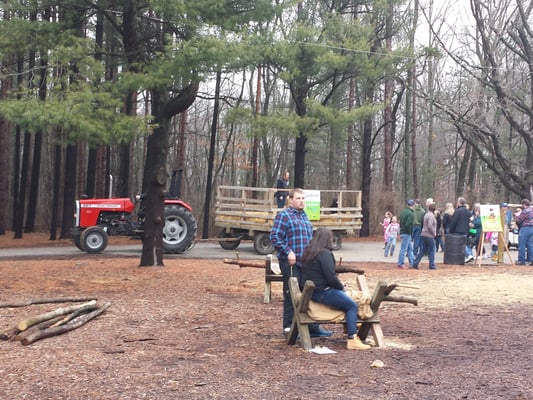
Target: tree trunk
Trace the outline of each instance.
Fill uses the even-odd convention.
[[[353,168],[354,170],[353,154],[355,143],[354,133],[355,129],[354,123],[351,123],[348,128],[347,131],[346,157],[345,180],[346,188],[349,190],[355,187],[353,180]],[[348,111],[352,111],[354,107],[355,101],[355,81],[352,77],[349,82],[348,110]]]
[[[392,188],[393,177],[392,160],[393,134],[392,101],[394,86],[394,82],[392,78],[386,78],[384,88],[384,125],[383,174],[383,189],[385,193],[389,192]],[[393,18],[394,12],[392,2],[391,2],[387,11],[385,31],[386,38],[385,40],[387,52],[392,52],[392,42]],[[389,197],[387,204],[385,204],[385,209],[389,210],[393,209],[393,199]]]
[[[13,161],[14,165],[13,172],[14,170],[13,211],[13,217],[12,228],[15,238],[22,238],[22,225],[24,209],[25,204],[21,204],[20,199],[20,194],[22,185],[21,182],[23,172],[21,162],[21,157],[24,153],[21,149],[21,141],[22,133],[21,128],[17,125],[15,128],[15,147],[14,152],[15,156]],[[17,87],[21,87],[22,83],[23,69],[23,61],[19,55],[17,62]]]
[[[208,160],[206,185],[204,207],[204,217],[202,233],[202,238],[206,240],[209,236],[209,228],[211,204],[213,181],[214,162],[216,149],[216,143],[218,119],[219,115],[220,101],[221,72],[217,70],[215,88],[215,95],[213,109],[213,114],[210,132],[210,142]]]
[[[0,115],[0,204],[6,205],[9,204],[9,182],[8,175],[10,170],[9,167],[9,146],[10,140],[9,124],[7,120]],[[0,67],[5,72],[0,80],[0,101],[7,97],[8,93],[12,86],[13,81],[11,76],[13,56],[7,55],[5,59],[0,59]],[[0,235],[5,235],[7,228],[6,224],[7,216],[7,207],[0,207]],[[9,10],[4,9],[4,13],[3,16],[4,20],[9,20],[10,16]]]
[[[460,165],[457,176],[456,189],[456,197],[464,196],[465,192],[465,183],[467,179],[467,174],[469,162],[472,150],[471,146],[467,143],[464,143],[465,147],[463,158],[461,160]]]
[[[56,240],[57,236],[57,230],[59,223],[59,208],[61,185],[61,174],[62,156],[62,152],[61,145],[57,144],[54,146],[54,150],[53,165],[54,165],[52,182],[53,180],[52,199],[51,211],[50,230],[50,240]],[[57,134],[53,136],[57,138]]]
[[[163,214],[164,208],[164,197],[168,176],[166,169],[166,164],[168,149],[168,137],[169,121],[160,117],[157,121],[158,126],[148,138],[147,151],[147,156],[145,164],[144,181],[145,186],[143,204],[145,207],[145,217],[143,239],[143,248],[140,262],[140,266],[163,266],[162,231],[164,220]],[[157,96],[154,96],[154,103],[156,103]]]
[[[362,224],[360,232],[360,237],[366,237],[370,236],[370,200],[371,192],[372,170],[371,165],[372,143],[372,118],[366,118],[363,124],[362,158],[361,163],[361,174],[362,178],[361,187],[362,194],[361,198],[362,202]],[[368,87],[365,95],[366,101],[370,104],[374,93],[373,91],[373,87]]]
[[[35,134],[34,139],[34,146],[32,168],[30,191],[28,201],[26,225],[25,226],[25,232],[35,232],[35,222],[38,205],[38,198],[41,169],[41,158],[42,152],[43,134],[42,130],[38,130]],[[47,85],[48,63],[45,55],[41,55],[40,65],[39,94],[39,99],[42,101],[46,101],[47,93]],[[48,20],[50,11],[47,7],[44,16],[44,20]]]
[[[62,229],[61,230],[60,238],[63,239],[69,238],[73,227],[73,217],[75,209],[76,191],[77,154],[77,144],[68,144],[66,148],[65,175],[64,181],[63,204]]]
[[[20,169],[20,181],[19,192],[17,196],[17,201],[14,206],[14,228],[14,239],[20,239],[23,237],[23,230],[24,212],[26,204],[26,196],[28,184],[29,165],[31,141],[31,135],[28,133],[24,133],[23,138],[22,161]]]
[[[147,143],[147,151],[143,181],[143,191],[146,196],[143,202],[145,206],[145,222],[143,238],[143,247],[139,266],[163,266],[162,229],[164,222],[164,199],[168,176],[166,168],[168,153],[170,122],[171,118],[189,108],[194,101],[199,87],[199,82],[193,82],[180,90],[176,96],[169,98],[167,93],[163,93],[155,89],[151,91],[152,105],[152,113],[155,117],[155,123],[156,127],[153,134],[149,136]]]

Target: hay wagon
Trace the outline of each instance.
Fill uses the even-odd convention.
[[[215,224],[219,231],[218,237],[220,246],[228,250],[234,250],[238,248],[242,240],[251,240],[257,253],[263,255],[272,253],[274,249],[270,240],[270,233],[275,216],[281,209],[277,207],[275,196],[277,189],[234,186],[219,186],[217,191],[215,211]],[[315,194],[319,192],[320,205],[313,213],[309,213],[313,228],[326,227],[333,231],[334,239],[334,249],[341,249],[343,237],[347,235],[353,235],[360,230],[362,224],[361,201],[361,192],[350,190],[314,190],[309,192]]]

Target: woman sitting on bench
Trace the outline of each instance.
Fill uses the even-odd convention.
[[[314,234],[312,240],[304,251],[302,258],[302,282],[309,280],[314,281],[315,287],[311,299],[316,302],[322,303],[345,312],[346,328],[348,337],[347,344],[347,349],[356,349],[360,350],[369,349],[370,346],[362,343],[357,335],[357,321],[358,305],[348,294],[344,292],[344,286],[337,277],[335,270],[336,264],[332,251],[332,232],[326,228],[319,228]]]

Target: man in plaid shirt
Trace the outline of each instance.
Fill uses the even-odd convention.
[[[533,263],[533,245],[532,241],[533,235],[533,208],[530,207],[530,201],[527,199],[522,199],[521,203],[522,207],[522,212],[514,218],[519,229],[518,244],[518,260],[515,265],[526,265],[526,262]]]
[[[270,235],[270,239],[274,247],[277,251],[277,256],[282,274],[283,278],[283,325],[284,333],[287,334],[290,330],[294,311],[291,301],[288,282],[290,277],[295,276],[301,283],[302,272],[301,267],[301,257],[304,250],[312,238],[313,232],[312,225],[304,211],[305,205],[304,190],[296,188],[289,192],[289,207],[279,212],[275,218]],[[311,336],[319,336],[326,337],[331,336],[332,332],[321,329],[318,325],[309,327]]]

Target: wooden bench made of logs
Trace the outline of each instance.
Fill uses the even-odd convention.
[[[313,282],[308,280],[304,285],[303,291],[300,291],[298,280],[294,277],[289,278],[289,288],[294,309],[294,314],[291,329],[287,338],[288,345],[294,345],[299,337],[304,350],[308,350],[312,348],[312,344],[309,329],[309,324],[346,323],[345,319],[339,320],[316,320],[309,316],[308,312],[312,294],[315,286]],[[385,347],[384,336],[380,325],[379,308],[383,301],[387,301],[407,303],[417,305],[417,299],[404,296],[391,296],[390,293],[400,285],[396,284],[388,284],[382,281],[379,281],[371,298],[370,306],[374,314],[369,319],[362,319],[358,318],[358,324],[360,324],[357,335],[362,341],[366,340],[370,333],[373,337],[374,341],[378,347]],[[359,289],[365,294],[369,295],[369,289],[364,275],[357,275],[357,282]]]
[[[270,303],[271,299],[271,282],[282,282],[284,277],[280,274],[276,274],[271,270],[272,262],[272,254],[267,255],[265,262],[265,282],[264,299],[264,303]]]
[[[277,274],[272,271],[272,257],[274,257],[270,254],[266,256],[265,263],[265,276],[264,299],[264,303],[271,303],[271,282],[283,282],[283,278],[282,274]],[[364,274],[364,271],[353,267],[354,266],[345,266],[337,265],[336,270],[337,273],[349,273]]]

